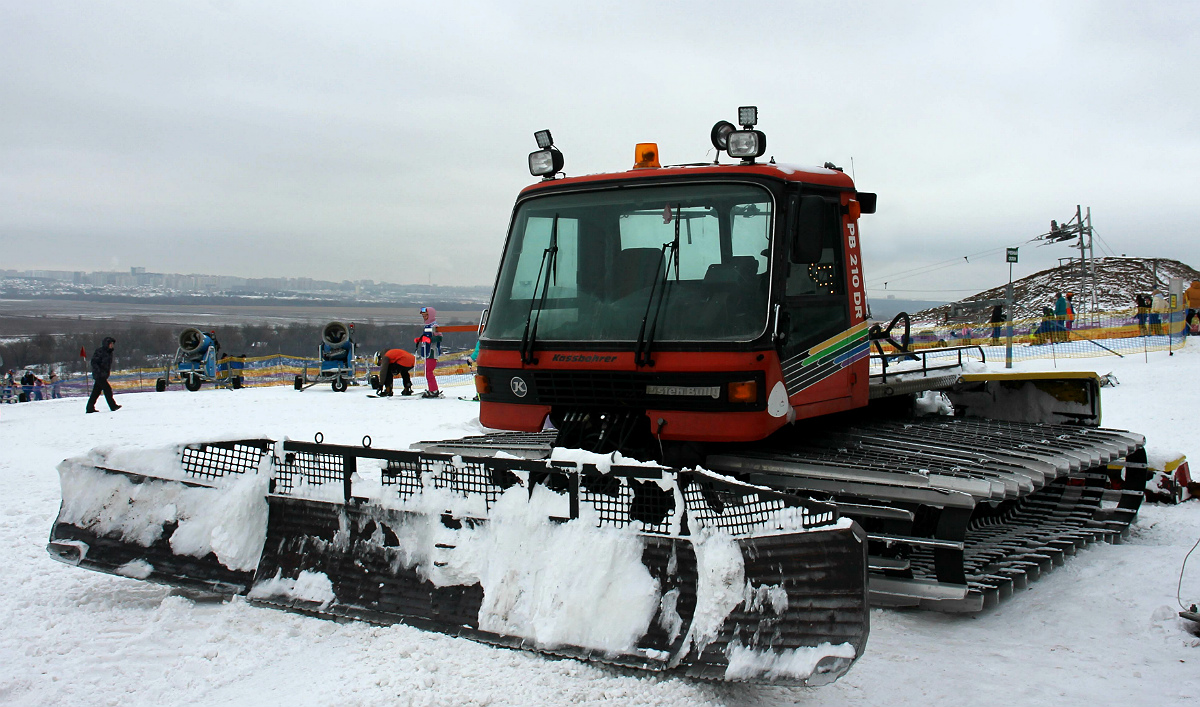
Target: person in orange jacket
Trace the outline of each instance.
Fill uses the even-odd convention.
[[[1184,293],[1185,306],[1187,310],[1185,322],[1185,333],[1189,333],[1194,318],[1200,318],[1200,280],[1193,280],[1190,286]]]
[[[403,382],[402,395],[408,396],[413,394],[411,383],[410,373],[415,365],[415,357],[404,349],[392,349],[377,355],[377,362],[379,366],[377,393],[379,397],[388,397],[393,395],[393,383],[395,375],[400,375]]]

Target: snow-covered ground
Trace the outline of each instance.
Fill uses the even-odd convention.
[[[329,442],[355,444],[368,433],[377,447],[401,448],[420,440],[451,438],[479,432],[476,404],[453,399],[470,389],[448,389],[449,399],[367,399],[359,388],[340,395],[321,386],[303,393],[283,388],[119,395],[122,411],[85,416],[78,398],[2,407],[0,414],[0,705],[550,705],[603,704],[670,705],[888,704],[1017,705],[1162,705],[1200,702],[1200,631],[1176,616],[1176,582],[1184,555],[1200,535],[1200,503],[1145,507],[1126,544],[1091,547],[997,608],[969,617],[916,611],[874,610],[866,655],[835,685],[814,689],[714,684],[652,676],[488,646],[409,628],[342,624],[251,606],[244,601],[206,602],[154,585],[65,566],[50,559],[43,548],[60,500],[57,462],[100,445],[145,447],[234,435],[310,439],[320,430]],[[1152,451],[1178,450],[1200,459],[1197,375],[1200,371],[1200,341],[1180,352],[1132,356],[1019,363],[1020,370],[1082,370],[1114,373],[1121,385],[1104,391],[1104,425],[1143,432]],[[1183,579],[1183,600],[1200,602],[1200,564]]]

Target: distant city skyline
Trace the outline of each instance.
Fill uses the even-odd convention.
[[[14,270],[0,270],[0,291],[4,291],[6,281],[48,282],[52,285],[85,288],[153,289],[183,293],[205,293],[274,292],[323,293],[382,294],[401,295],[405,293],[422,294],[431,292],[466,293],[474,299],[490,294],[490,288],[483,286],[442,285],[421,283],[398,283],[368,279],[333,281],[304,277],[286,278],[247,278],[238,276],[197,273],[166,273],[150,272],[145,267],[133,266],[126,271]]]

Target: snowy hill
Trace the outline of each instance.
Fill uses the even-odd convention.
[[[477,405],[457,400],[377,399],[319,388],[302,393],[278,387],[120,395],[121,411],[85,415],[79,398],[0,407],[0,567],[0,704],[9,705],[317,705],[428,705],[549,706],[602,705],[758,707],[787,704],[828,705],[1165,705],[1200,701],[1197,627],[1176,617],[1175,593],[1180,564],[1200,529],[1200,501],[1174,506],[1144,505],[1130,537],[1124,544],[1092,546],[994,609],[970,617],[909,610],[871,610],[871,637],[863,657],[839,683],[818,689],[741,685],[649,676],[589,663],[497,648],[401,625],[345,624],[254,606],[240,599],[224,603],[136,580],[90,572],[52,561],[44,547],[59,506],[58,461],[101,445],[142,448],[235,435],[309,440],[320,430],[330,442],[353,444],[369,433],[378,447],[402,448],[421,439],[446,439],[479,432]],[[1200,337],[1172,355],[1020,362],[1017,370],[1097,370],[1114,373],[1122,385],[1104,392],[1105,425],[1146,433],[1151,453],[1178,449],[1200,460],[1200,445],[1195,445],[1194,393],[1177,382],[1194,378],[1200,367]],[[1185,602],[1200,601],[1200,572],[1195,556],[1181,587]]]
[[[1183,278],[1185,289],[1192,280],[1200,279],[1200,272],[1178,260],[1110,257],[1095,260],[1098,311],[1128,310],[1134,307],[1134,296],[1139,293],[1149,293],[1156,288],[1166,294],[1171,277]],[[1086,293],[1091,291],[1091,278],[1084,279],[1077,262],[1042,271],[1014,281],[1014,320],[1040,318],[1042,307],[1054,307],[1055,292],[1076,292],[1075,305],[1080,314],[1088,310]],[[936,325],[944,322],[954,303],[950,303],[912,313],[913,327]],[[963,299],[958,304],[1004,298],[1006,283]],[[976,311],[982,314],[971,317],[976,321],[986,321],[991,308],[981,305]]]

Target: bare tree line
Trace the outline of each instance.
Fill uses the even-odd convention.
[[[4,370],[51,366],[66,372],[83,372],[89,370],[87,358],[107,335],[117,339],[115,368],[142,368],[162,366],[173,358],[178,346],[178,336],[183,327],[145,323],[123,323],[89,333],[58,334],[40,333],[31,337],[11,339],[0,344],[0,356]],[[288,325],[250,324],[224,326],[214,329],[223,354],[259,356],[277,354],[308,357],[317,356],[324,324],[293,323]],[[365,323],[355,325],[355,339],[361,353],[367,354],[391,348],[411,349],[422,328],[418,325],[377,325]],[[445,334],[444,345],[449,350],[472,348],[475,342],[474,332]]]

